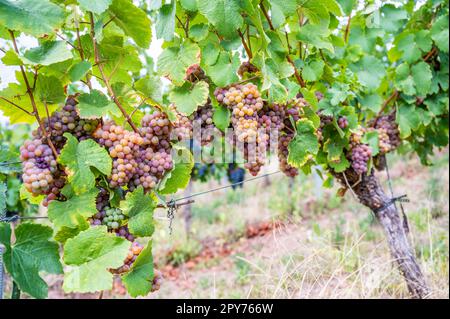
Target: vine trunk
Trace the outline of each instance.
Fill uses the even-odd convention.
[[[336,176],[342,184],[347,186],[347,182],[352,185],[352,189],[362,204],[370,208],[383,228],[385,232],[392,256],[398,265],[400,271],[405,279],[409,292],[413,298],[427,298],[430,292],[424,276],[416,259],[415,254],[408,239],[408,231],[403,220],[397,210],[395,204],[389,205],[391,198],[387,196],[380,184],[379,180],[373,170],[370,174],[361,177],[350,169],[343,174],[336,174]]]

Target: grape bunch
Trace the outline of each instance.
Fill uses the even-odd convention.
[[[367,130],[363,128],[359,128],[359,129],[352,133],[350,137],[349,153],[347,155],[352,167],[357,174],[365,174],[368,170],[368,164],[370,159],[372,155],[372,151],[370,147],[362,142],[362,138]]]
[[[242,77],[246,74],[244,73],[249,73],[249,74],[258,72],[258,68],[254,65],[248,61],[244,61],[240,66],[237,72],[240,77]]]
[[[134,242],[133,242],[131,247],[124,261],[124,264],[120,267],[111,271],[116,274],[120,274],[128,272],[139,255],[142,251],[144,247],[136,241]]]
[[[115,229],[116,235],[120,237],[122,237],[131,242],[134,242],[135,238],[130,232],[127,225],[123,225],[125,226],[121,226],[117,229]]]
[[[278,142],[280,133],[285,127],[284,120],[286,116],[286,112],[283,106],[278,104],[265,104],[262,110],[258,112],[258,123],[259,127],[263,129],[269,138],[269,145],[275,145],[276,142]]]
[[[56,183],[55,174],[58,169],[58,165],[50,147],[42,142],[40,138],[26,141],[20,148],[20,159],[22,162],[23,172],[23,176],[22,176],[25,187],[28,191],[34,195],[47,195],[53,192],[53,188],[56,188],[55,181]]]
[[[253,83],[248,83],[244,85],[240,84],[234,85],[228,88],[217,88],[214,94],[218,102],[223,104],[233,111],[231,120],[238,143],[237,147],[244,155],[246,161],[245,166],[253,176],[257,175],[260,169],[265,164],[265,155],[268,141],[268,137],[262,128],[260,131],[258,122],[259,118],[258,113],[263,107],[263,101],[260,95],[259,91]]]
[[[194,65],[189,66],[186,71],[186,75],[185,80],[193,83],[201,80],[205,80],[206,79],[206,75],[203,69],[197,64],[192,64]]]
[[[154,277],[152,281],[152,287],[151,292],[155,292],[159,290],[163,282],[163,277],[162,272],[157,269],[154,269]]]
[[[183,141],[190,140],[193,136],[193,127],[192,122],[190,118],[178,112],[176,114],[177,118],[175,122],[173,124],[174,127],[172,133],[173,134],[175,138],[173,138],[174,140]]]
[[[210,143],[214,140],[214,136],[217,131],[216,130],[213,121],[213,108],[209,100],[205,105],[198,108],[191,116],[194,128],[194,134],[193,138],[197,141],[199,141],[202,146],[208,145]]]
[[[372,154],[371,150],[369,146],[364,144],[359,144],[351,149],[351,156],[350,156],[352,168],[354,169],[356,173],[361,175],[366,173],[368,169],[368,163],[370,159]]]
[[[171,154],[167,150],[163,149],[156,151],[149,147],[141,150],[140,156],[136,158],[137,164],[137,169],[135,173],[128,186],[130,190],[133,190],[141,184],[146,192],[151,190],[155,188],[160,179],[164,176],[165,172],[170,171],[173,167],[173,162]]]
[[[144,143],[144,139],[139,134],[125,130],[122,126],[116,125],[112,122],[106,122],[94,132],[94,136],[97,140],[99,144],[104,146],[108,149],[109,153],[113,160],[113,165],[111,175],[109,178],[110,187],[114,188],[127,185],[135,173],[138,166],[137,159],[139,155],[140,147]]]
[[[395,113],[391,113],[391,114],[380,117],[376,122],[375,128],[379,131],[380,136],[384,135],[383,139],[386,146],[384,150],[386,153],[395,149],[401,144],[400,134],[397,123],[395,121]]]
[[[119,208],[115,208],[107,207],[102,211],[102,225],[106,225],[107,226],[109,230],[116,230],[120,227],[122,222],[125,220],[125,216]]]
[[[170,142],[171,138],[171,134],[173,127],[166,114],[160,111],[156,111],[150,114],[146,114],[142,119],[140,133],[144,140],[144,145],[148,145],[155,150],[162,149],[170,150],[171,147]]]
[[[298,175],[298,169],[288,164],[288,156],[289,152],[288,150],[288,146],[293,137],[293,133],[288,133],[280,136],[279,142],[278,145],[278,157],[280,169],[286,176],[290,177],[294,177]]]
[[[66,102],[61,111],[55,111],[50,117],[43,120],[43,125],[50,137],[50,139],[58,152],[63,148],[65,142],[64,133],[68,132],[75,136],[80,141],[91,137],[94,131],[99,123],[98,120],[91,120],[81,119],[78,114],[76,108],[77,102],[74,96],[69,96],[66,101]],[[44,135],[40,127],[32,134],[38,138],[43,139]]]
[[[338,124],[339,128],[344,129],[346,129],[348,127],[349,123],[347,117],[343,116],[340,116],[338,119]]]

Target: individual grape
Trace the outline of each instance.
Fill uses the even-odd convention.
[[[185,80],[190,82],[194,83],[201,80],[205,80],[206,79],[206,75],[203,69],[197,64],[192,64],[194,65],[189,66],[186,71],[186,75]]]

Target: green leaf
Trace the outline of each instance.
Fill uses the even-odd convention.
[[[239,56],[235,54],[231,56],[231,54],[226,52],[221,52],[215,64],[210,66],[207,66],[205,70],[215,84],[220,87],[224,87],[230,84],[235,82],[239,79],[236,72],[239,67],[240,63]]]
[[[243,20],[240,14],[240,10],[239,1],[235,0],[217,0],[213,1],[205,0],[197,0],[198,9],[209,21],[217,30],[220,34],[227,38],[232,38],[237,36],[237,30],[242,26]]]
[[[399,126],[400,133],[402,140],[410,136],[412,130],[417,128],[420,124],[420,118],[418,112],[414,109],[417,108],[413,105],[403,104],[398,109],[397,116],[396,120]]]
[[[297,5],[297,1],[295,0],[270,0],[271,10],[271,15],[273,24],[276,28],[280,26],[285,22],[287,18],[295,14],[296,14]]]
[[[96,198],[98,194],[98,190],[94,188],[87,192],[77,195],[70,196],[66,201],[51,201],[48,208],[48,215],[50,220],[54,225],[55,229],[55,233],[58,237],[58,241],[64,241],[68,238],[61,233],[68,233],[75,235],[86,227],[86,219],[97,213],[96,204]]]
[[[58,244],[50,240],[52,236],[52,228],[38,224],[24,223],[19,225],[15,230],[15,242],[12,246],[10,241],[11,231],[9,224],[5,223],[0,223],[0,242],[6,247],[6,251],[3,256],[3,260],[7,270],[22,291],[36,298],[46,298],[48,293],[48,287],[46,283],[39,274],[42,272],[56,274],[62,273],[62,266],[60,261]]]
[[[1,60],[5,66],[18,66],[23,65],[23,61],[21,59],[14,50],[10,50],[8,51],[7,51]]]
[[[189,34],[192,39],[197,42],[204,40],[208,35],[209,30],[208,25],[204,24],[197,24],[190,27]]]
[[[148,237],[152,235],[154,231],[153,216],[153,212],[156,206],[155,202],[149,194],[145,194],[142,186],[140,186],[132,192],[127,193],[125,200],[120,202],[120,208],[125,215],[129,217],[128,226],[130,233],[137,237]]]
[[[56,63],[60,62],[65,61],[72,58],[72,53],[67,47],[66,43],[62,41],[49,41],[42,43],[39,47],[33,48],[25,52],[22,59],[25,64],[42,65],[47,66]]]
[[[107,226],[96,226],[84,231],[80,233],[74,238],[68,239],[64,247],[64,262],[68,266],[65,272],[63,288],[66,293],[73,292],[77,292],[86,293],[112,289],[113,279],[113,274],[108,270],[120,267],[127,256],[131,243],[123,238],[107,232]]]
[[[200,49],[197,44],[190,41],[187,41],[179,46],[173,46],[165,49],[161,54],[158,59],[158,64],[157,62],[158,70],[161,75],[168,77],[175,85],[182,85],[184,82],[185,74],[188,67],[194,64],[200,64]]]
[[[96,90],[93,90],[89,93],[84,93],[80,95],[78,99],[79,103],[77,106],[80,118],[89,119],[101,118],[104,116],[110,114],[117,117],[121,117],[121,112],[114,103],[110,102],[106,96],[100,91]]]
[[[0,143],[0,174],[4,174],[7,175],[13,173],[17,173],[22,171],[21,166],[19,155],[16,151],[11,150],[7,145],[1,145]]]
[[[58,28],[64,21],[64,11],[58,6],[47,0],[18,0],[14,1],[10,0],[0,0],[0,24],[11,30],[19,31],[38,37],[43,35],[52,33],[54,29]]]
[[[360,82],[369,89],[374,90],[380,86],[382,78],[385,76],[385,68],[383,64],[380,60],[373,56],[364,56],[358,63],[351,66],[351,69],[355,71],[357,74]]]
[[[216,127],[224,132],[229,126],[231,118],[231,114],[230,110],[226,107],[222,105],[220,105],[214,109],[213,120],[214,123]]]
[[[169,98],[171,102],[175,104],[177,110],[181,113],[188,116],[192,114],[196,110],[198,106],[206,104],[209,95],[209,91],[208,84],[203,81],[199,81],[192,86],[190,83],[186,82],[183,86],[179,87],[175,87],[169,94]]]
[[[125,34],[132,38],[139,47],[146,48],[150,45],[151,35],[151,21],[145,12],[139,8],[135,6],[131,0],[113,0],[113,4],[109,7],[109,11],[115,16],[113,22],[123,30]]]
[[[313,60],[304,67],[302,71],[302,75],[305,81],[307,81],[311,82],[316,81],[322,77],[323,71],[325,64],[322,60]]]
[[[345,15],[348,16],[350,15],[352,11],[355,6],[356,2],[356,0],[337,0],[337,1],[340,5]]]
[[[375,131],[370,131],[365,133],[362,139],[362,142],[365,144],[369,145],[372,151],[372,156],[374,156],[378,155],[379,151],[379,136],[378,131],[374,130]]]
[[[362,106],[364,109],[368,109],[375,113],[378,113],[381,109],[381,105],[382,107],[383,100],[379,94],[373,93],[375,94],[369,94],[361,98],[360,102]]]
[[[159,104],[162,103],[162,86],[160,78],[155,76],[147,75],[149,76],[144,77],[140,79],[134,83],[134,88],[141,93],[152,102],[155,104]]]
[[[63,103],[66,97],[63,85],[57,77],[53,76],[47,76],[41,75],[37,80],[35,97],[36,95],[40,101],[44,103],[50,104],[54,104]]]
[[[181,5],[185,10],[189,11],[194,12],[198,10],[197,5],[197,4],[196,0],[180,0]]]
[[[421,96],[425,96],[429,93],[431,86],[432,77],[432,73],[430,67],[427,63],[422,61],[415,65],[411,67],[412,76],[414,80],[416,88],[417,94]]]
[[[156,34],[157,38],[166,40],[167,41],[172,41],[175,31],[175,21],[176,5],[176,1],[172,1],[172,3],[163,5],[158,11],[157,21],[155,26]]]
[[[317,98],[314,92],[309,90],[306,88],[301,88],[300,91],[305,99],[309,104],[313,110],[317,110],[318,108],[318,103]]]
[[[191,172],[194,165],[194,160],[191,152],[187,149],[178,145],[174,145],[173,149],[174,149],[173,155],[174,165],[174,169],[165,176],[161,183],[160,189],[159,193],[164,194],[172,194],[177,192],[177,190],[186,188],[189,182],[191,176]]]
[[[418,46],[416,45],[415,40],[415,35],[413,34],[404,34],[400,39],[397,44],[397,49],[404,54],[402,56],[406,62],[411,63],[412,63],[420,59],[422,54]]]
[[[75,193],[80,194],[95,187],[95,176],[91,169],[95,168],[102,173],[107,176],[110,174],[112,167],[112,161],[106,149],[97,144],[94,140],[90,139],[78,142],[76,138],[67,132],[63,135],[68,139],[58,158],[58,162],[66,166],[66,171],[69,181],[73,187]]]
[[[152,283],[154,276],[154,271],[152,251],[152,243],[153,242],[149,241],[146,247],[143,249],[134,262],[130,270],[126,274],[122,276],[122,280],[129,294],[134,298],[147,295],[151,291],[152,287]]]
[[[296,134],[293,140],[289,144],[288,148],[289,152],[288,159],[288,163],[293,166],[300,168],[307,163],[309,155],[316,155],[319,150],[319,143],[315,131],[314,125],[311,121],[304,119],[300,119],[296,125]]]
[[[435,42],[438,48],[444,52],[447,53],[449,52],[449,23],[448,18],[449,20],[448,14],[438,18],[431,28],[431,36],[432,38]]]
[[[92,64],[88,61],[80,61],[80,62],[72,66],[70,70],[69,71],[69,77],[71,82],[75,82],[80,80],[88,73],[92,66]]]
[[[78,2],[81,8],[86,11],[90,11],[97,14],[100,14],[107,10],[110,5],[111,5],[112,1],[113,0],[94,0],[96,1],[88,0],[78,0]]]

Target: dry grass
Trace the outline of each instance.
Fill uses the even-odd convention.
[[[153,298],[409,298],[406,287],[392,260],[381,228],[372,220],[369,212],[348,195],[342,200],[334,196],[335,188],[322,194],[322,198],[314,198],[305,194],[314,192],[314,181],[308,178],[297,179],[297,190],[294,197],[298,215],[286,226],[273,231],[271,236],[249,240],[243,240],[233,255],[219,260],[214,265],[198,265],[196,270],[181,269],[181,277],[176,281],[168,281]],[[416,159],[405,161],[394,159],[391,170],[396,194],[408,193],[411,203],[405,205],[411,229],[411,240],[432,291],[432,298],[449,298],[448,233],[448,151],[436,157],[437,165],[431,168],[422,168]],[[220,216],[210,225],[204,215],[194,221],[194,231],[197,238],[225,234],[225,229],[257,219],[270,218],[282,218],[286,209],[286,182],[277,177],[272,179],[271,187],[264,187],[261,182],[245,186],[245,196],[221,194],[202,199],[194,205],[194,210],[206,211],[209,218],[213,215]],[[171,239],[170,245],[183,245],[183,233],[181,220],[176,220],[177,229]],[[215,204],[216,196],[238,196],[234,203]],[[170,240],[163,229],[159,235]]]

